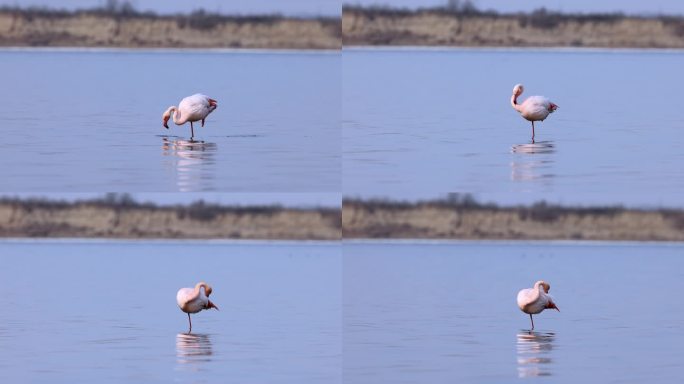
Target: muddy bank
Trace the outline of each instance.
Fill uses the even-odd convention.
[[[233,17],[201,13],[184,16],[160,16],[152,14],[134,13],[124,15],[90,11],[77,12],[12,10],[0,10],[0,46],[100,47],[153,48],[241,48],[264,49],[339,49],[341,45],[341,28],[339,19],[331,18],[304,19],[275,16],[255,16]]]
[[[414,46],[495,47],[594,47],[617,48],[684,48],[684,17],[632,17],[619,14],[571,15],[540,11],[528,14],[499,14],[491,12],[449,12],[445,10],[431,9],[414,11],[390,9],[350,7],[343,7],[342,25],[344,45]]]
[[[342,221],[344,238],[376,238],[459,239],[536,240],[595,240],[618,241],[684,241],[684,210],[635,210],[618,207],[572,208],[539,203],[532,206],[506,207],[480,204],[470,200],[450,201],[445,200],[416,203],[405,203],[386,201],[369,201],[346,199],[343,203]]]
[[[341,225],[340,210],[332,208],[301,209],[270,206],[236,207],[197,203],[187,206],[158,206],[127,201],[90,201],[73,203],[8,199],[0,200],[0,237],[54,237],[116,238],[213,239],[272,239],[295,240],[339,240],[341,236]]]

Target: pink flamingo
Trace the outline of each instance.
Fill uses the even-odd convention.
[[[178,106],[170,106],[163,114],[163,126],[168,129],[168,121],[171,116],[173,116],[173,122],[177,125],[182,125],[189,121],[191,125],[191,138],[194,137],[194,131],[193,122],[200,121],[203,128],[206,117],[217,108],[217,101],[202,94],[195,94],[182,99]],[[173,115],[170,114],[174,111]]]
[[[517,98],[523,93],[524,89],[522,84],[517,84],[513,89],[513,93],[511,99],[511,104],[515,110],[519,112],[522,116],[524,118],[532,123],[532,142],[534,143],[535,134],[534,127],[534,121],[543,121],[547,118],[549,114],[554,112],[559,107],[547,98],[543,96],[531,96],[519,105],[517,102]]]
[[[190,333],[192,329],[190,314],[200,312],[201,310],[214,308],[218,311],[218,307],[207,298],[212,292],[212,288],[204,282],[198,282],[194,288],[181,288],[177,293],[177,304],[182,311],[188,314],[189,325],[189,329],[188,333]]]
[[[544,281],[541,280],[536,282],[533,288],[522,289],[517,296],[517,303],[521,311],[530,315],[532,326],[532,330],[534,330],[534,323],[532,318],[532,314],[539,314],[545,309],[554,309],[559,310],[552,298],[548,293],[550,285]]]

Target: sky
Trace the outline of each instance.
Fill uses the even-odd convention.
[[[619,11],[630,14],[684,14],[684,1],[680,0],[527,0],[523,1],[505,0],[472,0],[479,9],[492,9],[502,12],[529,11],[543,7],[548,9],[569,12],[606,12]],[[372,5],[377,4],[411,8],[418,7],[431,7],[446,4],[447,0],[345,0],[344,4]]]
[[[216,11],[226,14],[238,13],[247,14],[279,13],[294,16],[338,16],[341,11],[341,0],[191,0],[129,0],[137,9],[143,11],[152,10],[158,13],[187,13],[200,8],[210,11]],[[0,0],[0,5],[19,6],[23,7],[32,6],[45,6],[53,8],[65,8],[69,9],[80,8],[92,8],[101,6],[105,4],[105,0]]]

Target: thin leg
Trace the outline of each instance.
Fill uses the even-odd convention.
[[[194,131],[193,122],[191,122],[191,139],[194,138]]]
[[[533,145],[535,143],[534,138],[535,140],[535,132],[534,125],[534,121],[532,121],[532,141]]]
[[[530,318],[531,320],[532,326],[531,330],[534,330],[534,324],[532,314],[530,314]]]
[[[188,313],[189,326],[189,330],[188,333],[191,333],[192,329],[192,326],[190,314]]]
[[[201,122],[201,127],[204,127],[205,119],[202,119]]]

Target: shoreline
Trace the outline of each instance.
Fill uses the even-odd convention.
[[[340,17],[300,17],[275,15],[223,15],[200,10],[184,15],[160,15],[132,10],[127,12],[98,9],[67,11],[62,10],[0,7],[0,47],[95,47],[142,48],[196,48],[200,49],[221,48],[237,49],[324,50],[339,50],[342,44],[341,21]]]
[[[649,53],[672,54],[680,54],[684,53],[684,47],[676,48],[644,48],[622,47],[580,47],[558,46],[531,47],[521,46],[450,46],[406,45],[351,45],[353,46],[343,46],[342,51],[359,52],[370,52],[374,51],[391,52],[410,52],[414,51],[437,52],[538,52],[542,53],[546,52],[551,53],[614,53],[618,54],[631,53]]]
[[[291,49],[285,48],[199,48],[192,47],[184,48],[160,47],[104,47],[72,46],[0,46],[0,53],[5,52],[42,52],[65,53],[142,53],[186,53],[190,52],[195,53],[230,54],[277,54],[288,55],[305,54],[326,55],[339,54],[340,49],[317,49],[295,48]]]
[[[272,246],[301,244],[327,246],[337,245],[342,242],[338,239],[325,240],[291,239],[246,239],[196,238],[178,239],[168,238],[114,238],[96,237],[92,238],[86,237],[0,237],[0,244],[41,243],[50,244],[54,243],[61,244],[93,244],[116,243],[150,243],[177,244],[230,245],[238,245],[242,246],[253,245],[265,245]]]
[[[351,239],[343,239],[341,243],[343,245],[432,245],[436,246],[445,245],[479,245],[484,246],[493,245],[518,245],[522,244],[531,245],[539,245],[552,244],[556,246],[588,246],[595,247],[608,246],[612,247],[617,246],[625,247],[640,246],[650,246],[654,245],[666,247],[670,246],[675,247],[680,247],[684,245],[684,240],[676,241],[624,240],[620,241],[606,240],[558,240],[554,239],[546,240],[540,240],[492,239],[438,239],[416,238],[355,238]]]
[[[148,203],[138,203],[125,196],[72,202],[44,200],[28,200],[5,198],[0,200],[0,239],[35,239],[39,238],[62,239],[70,238],[140,240],[147,239],[192,240],[221,239],[229,240],[280,241],[288,240],[297,241],[339,241],[341,237],[341,213],[339,208],[290,208],[278,206],[228,206],[205,203],[201,201],[186,205],[160,206]]]
[[[450,195],[447,199],[410,202],[383,200],[364,200],[345,198],[341,208],[290,208],[278,206],[238,206],[211,204],[200,201],[185,205],[159,205],[134,202],[129,196],[113,194],[101,199],[68,202],[51,200],[7,198],[0,199],[0,242],[45,241],[193,241],[257,243],[301,241],[346,243],[371,242],[445,243],[456,242],[482,243],[503,242],[554,242],[559,244],[585,242],[593,244],[610,243],[684,243],[684,209],[634,209],[617,206],[574,207],[549,204],[541,202],[532,205],[502,206],[478,203],[468,195]]]
[[[366,7],[345,5],[342,12],[343,46],[398,46],[453,47],[588,47],[611,48],[666,49],[684,49],[684,16],[672,15],[638,16],[617,13],[569,14],[541,9],[528,13],[502,13],[472,9],[425,8],[413,10],[388,7]]]
[[[578,207],[551,205],[542,202],[527,206],[499,206],[492,204],[481,204],[467,197],[453,200],[435,200],[420,202],[400,202],[381,200],[364,200],[344,199],[342,216],[344,240],[369,239],[397,239],[451,241],[574,241],[643,242],[684,242],[684,209],[632,209],[619,206],[607,207]]]

